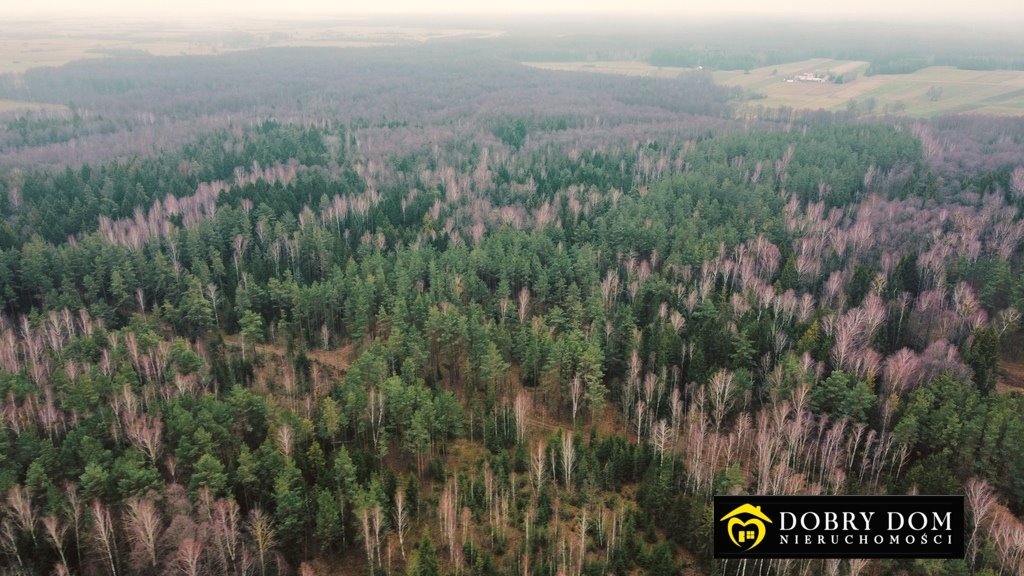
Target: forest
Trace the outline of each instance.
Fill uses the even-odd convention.
[[[277,48],[188,58],[126,54],[0,76],[0,98],[61,104],[66,110],[8,112],[0,117],[0,567],[3,574],[158,575],[560,576],[807,575],[1001,576],[1024,573],[1024,269],[1024,118],[961,115],[922,119],[776,108],[742,119],[733,112],[747,96],[696,70],[674,79],[634,78],[529,69],[508,56],[528,43],[512,38],[351,49]],[[965,494],[967,555],[961,560],[713,560],[713,494]]]

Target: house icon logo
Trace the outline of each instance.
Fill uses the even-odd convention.
[[[772,523],[771,519],[761,511],[761,507],[748,504],[742,504],[718,520],[722,522],[728,521],[726,530],[730,539],[736,547],[740,548],[744,551],[751,550],[762,542],[767,530],[764,522]]]

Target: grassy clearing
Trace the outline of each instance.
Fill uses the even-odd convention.
[[[865,76],[868,62],[825,59],[812,59],[745,71],[720,71],[712,73],[715,82],[723,85],[740,87],[759,96],[749,102],[751,106],[788,107],[808,109],[844,110],[853,103],[862,112],[884,113],[889,112],[921,117],[964,112],[1007,115],[1024,115],[1024,71],[977,71],[961,70],[950,67],[929,67],[910,74]],[[605,61],[601,62],[531,62],[526,65],[540,69],[669,78],[691,69],[652,66],[641,62]],[[844,77],[844,83],[786,82],[802,72]]]
[[[600,61],[598,62],[524,62],[525,65],[538,69],[575,72],[587,72],[646,77],[673,78],[684,72],[692,70],[687,68],[667,67],[657,67],[643,62],[633,61]]]
[[[63,112],[68,110],[66,106],[60,105],[33,102],[9,100],[0,100],[0,113],[31,111],[59,111]]]
[[[488,38],[500,36],[502,32],[490,29],[436,28],[384,25],[362,20],[341,20],[332,22],[251,20],[196,22],[168,22],[162,23],[112,20],[18,21],[0,22],[0,73],[22,73],[33,68],[63,65],[80,59],[105,57],[116,54],[148,54],[156,56],[196,56],[269,47],[319,47],[352,48],[417,43],[456,38]]]
[[[867,62],[827,60],[819,59],[757,69],[748,72],[716,72],[714,78],[717,83],[742,87],[765,97],[751,102],[767,106],[790,106],[798,108],[841,110],[855,103],[860,111],[867,111],[866,103],[874,101],[873,111],[877,113],[890,112],[925,117],[941,114],[966,112],[1011,115],[1024,114],[1024,72],[1010,71],[977,71],[961,70],[950,67],[929,67],[910,74],[866,76]],[[804,72],[829,73],[845,76],[842,84],[827,83],[787,82],[787,78]]]
[[[1016,359],[1008,357],[1004,354],[1000,361],[1000,373],[997,382],[996,390],[1001,393],[1024,393],[1024,362]]]

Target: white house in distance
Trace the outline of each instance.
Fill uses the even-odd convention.
[[[787,80],[785,81],[791,83],[795,81],[800,82],[808,82],[825,83],[830,79],[826,76],[819,76],[818,74],[811,72],[804,72],[792,78],[785,79]]]

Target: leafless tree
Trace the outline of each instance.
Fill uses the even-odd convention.
[[[215,325],[219,328],[218,301],[218,288],[216,284],[210,283],[205,286],[205,293],[210,300],[214,315],[215,321]]]
[[[175,562],[181,573],[185,576],[198,576],[203,573],[202,560],[202,556],[204,547],[202,543],[192,538],[185,538],[180,544],[176,555]]]
[[[638,400],[635,405],[635,411],[637,444],[640,444],[642,437],[642,428],[644,421],[644,417],[648,410],[648,404],[643,400]]]
[[[96,499],[92,504],[91,511],[93,523],[93,538],[109,569],[111,576],[117,576],[117,546],[115,532],[115,525],[108,508]]]
[[[518,316],[520,324],[524,322],[528,312],[530,299],[530,292],[528,288],[524,286],[521,289],[518,295]]]
[[[979,545],[978,541],[979,531],[992,515],[993,508],[997,502],[996,494],[984,479],[970,478],[964,487],[971,516],[972,525],[968,546],[968,553],[973,565],[975,561]]]
[[[582,511],[582,516],[578,518],[577,524],[577,528],[579,540],[579,553],[577,568],[577,575],[582,575],[586,556],[586,541],[588,526],[588,519],[586,506],[585,505]]]
[[[157,463],[162,446],[161,442],[162,432],[162,419],[158,416],[151,416],[142,414],[132,417],[125,425],[125,434],[131,443],[145,454],[153,464]]]
[[[545,469],[546,451],[543,443],[537,442],[532,451],[530,464],[531,466],[531,478],[533,482],[535,490],[539,492],[544,483],[545,475]]]
[[[514,403],[514,414],[516,425],[517,438],[520,443],[525,439],[527,429],[527,421],[530,409],[530,400],[528,395],[525,391],[521,390],[517,393]]]
[[[83,544],[81,540],[81,531],[85,510],[84,504],[78,494],[76,484],[68,482],[64,487],[65,501],[65,512],[71,526],[74,537],[76,550],[78,550],[78,564],[81,565],[81,549]]]
[[[1011,183],[1011,187],[1016,198],[1024,197],[1024,166],[1019,166],[1012,172]]]
[[[405,500],[405,495],[403,490],[396,490],[394,500],[395,507],[394,514],[394,522],[395,532],[397,536],[403,561],[406,557],[404,547],[404,540],[409,528],[409,514]]]
[[[376,453],[381,454],[381,447],[380,445],[382,438],[384,417],[385,413],[385,396],[375,388],[371,388],[369,392],[369,400],[367,408],[369,417],[372,436]]]
[[[651,443],[659,455],[660,461],[663,465],[666,450],[667,450],[670,442],[671,434],[670,430],[665,421],[662,419],[656,422],[652,427],[650,436]]]
[[[581,404],[584,390],[583,381],[578,373],[574,375],[570,381],[570,391],[571,409],[573,424],[575,425],[578,410]]]
[[[213,505],[212,524],[212,539],[218,552],[218,561],[224,574],[237,573],[239,554],[242,539],[240,521],[240,512],[238,504],[231,498],[217,500]]]
[[[50,543],[58,554],[60,558],[60,563],[66,566],[67,562],[64,552],[64,542],[66,534],[68,528],[66,524],[61,523],[57,516],[49,515],[42,519],[45,534]]]
[[[371,516],[371,521],[373,533],[373,539],[378,566],[381,566],[381,555],[380,548],[383,538],[383,532],[385,528],[386,520],[380,503],[375,503],[370,512]]]
[[[132,498],[127,502],[125,516],[128,538],[142,553],[145,559],[145,566],[150,570],[156,570],[158,566],[158,545],[162,531],[162,523],[160,517],[152,500],[148,498]]]
[[[726,413],[728,412],[735,400],[733,389],[734,378],[732,373],[725,370],[720,370],[712,376],[707,388],[708,390],[708,396],[711,403],[712,412],[716,428],[716,432],[720,430]]]
[[[291,458],[291,454],[293,449],[293,432],[291,427],[286,423],[282,423],[277,430],[276,440],[279,451],[287,458]]]
[[[373,536],[373,532],[371,524],[370,506],[364,504],[359,509],[359,519],[363,537],[364,551],[367,557],[367,562],[371,576],[374,574],[375,569],[374,552],[376,547]]]
[[[860,558],[856,558],[849,561],[849,576],[859,576],[867,567],[870,561],[869,559]]]
[[[267,556],[276,545],[276,535],[271,518],[258,507],[251,511],[247,527],[247,531],[255,546],[257,554],[259,567],[261,576],[265,576],[267,564]]]
[[[10,488],[7,495],[6,502],[6,511],[18,529],[30,536],[34,545],[36,542],[36,527],[38,520],[35,508],[32,504],[30,496],[28,492],[23,486],[16,484]]]
[[[565,485],[568,489],[572,487],[572,478],[575,465],[576,455],[572,432],[563,429],[561,437],[561,460],[563,471]]]
[[[457,481],[453,479],[449,479],[445,484],[440,497],[438,512],[442,536],[448,547],[450,560],[453,564],[456,560],[458,544],[456,537],[458,522],[458,485]]]
[[[995,326],[1000,336],[1001,336],[1008,330],[1017,326],[1017,324],[1021,318],[1021,314],[1015,307],[1011,306],[999,312],[996,319]]]

